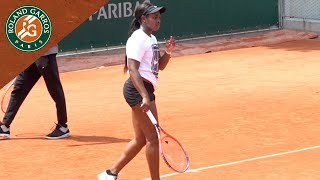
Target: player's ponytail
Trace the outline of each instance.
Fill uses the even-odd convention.
[[[140,19],[134,18],[131,23],[129,32],[128,33],[129,38],[135,30],[139,29],[141,24],[140,23]]]

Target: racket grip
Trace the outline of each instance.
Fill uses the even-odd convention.
[[[157,125],[157,121],[154,116],[150,110],[149,110],[146,112],[149,118],[154,125]]]

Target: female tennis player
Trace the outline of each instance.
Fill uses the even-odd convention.
[[[166,7],[159,7],[155,6],[148,1],[145,1],[136,8],[134,16],[129,33],[129,38],[126,45],[126,55],[125,66],[124,70],[131,76],[126,81],[124,85],[123,91],[126,102],[128,103],[132,110],[132,120],[135,136],[129,143],[117,162],[109,169],[98,175],[99,180],[112,180],[117,179],[118,174],[126,164],[130,162],[146,144],[146,155],[150,173],[152,179],[156,180],[160,179],[159,170],[159,144],[156,130],[146,113],[150,109],[154,115],[158,120],[154,91],[157,85],[158,71],[165,69],[169,61],[171,52],[175,49],[175,39],[171,36],[165,45],[166,49],[164,54],[160,57],[160,52],[156,37],[152,33],[158,30],[160,27],[161,14],[166,11]]]

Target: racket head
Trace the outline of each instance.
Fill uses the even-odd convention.
[[[1,98],[1,111],[4,113],[6,113],[7,108],[10,101],[11,92],[13,91],[14,87],[14,85],[15,79],[11,81],[6,87]]]
[[[170,168],[176,172],[181,173],[185,172],[189,169],[190,163],[189,157],[186,151],[180,142],[175,138],[166,132],[161,128],[159,126],[160,131],[161,131],[159,140],[160,142],[160,152],[162,157],[164,161],[168,166]]]

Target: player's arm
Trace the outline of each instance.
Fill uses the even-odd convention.
[[[140,74],[138,70],[140,65],[140,62],[136,60],[128,58],[128,69],[130,76],[131,79],[135,87],[141,96],[142,96],[143,100],[142,104],[141,105],[142,110],[145,112],[149,109],[150,103],[150,101],[148,93],[144,86],[143,79]]]
[[[170,39],[166,41],[165,47],[166,45],[166,50],[163,56],[162,55],[159,61],[159,68],[160,70],[164,70],[168,63],[171,57],[171,54],[175,47],[175,38],[172,36],[170,36]]]

